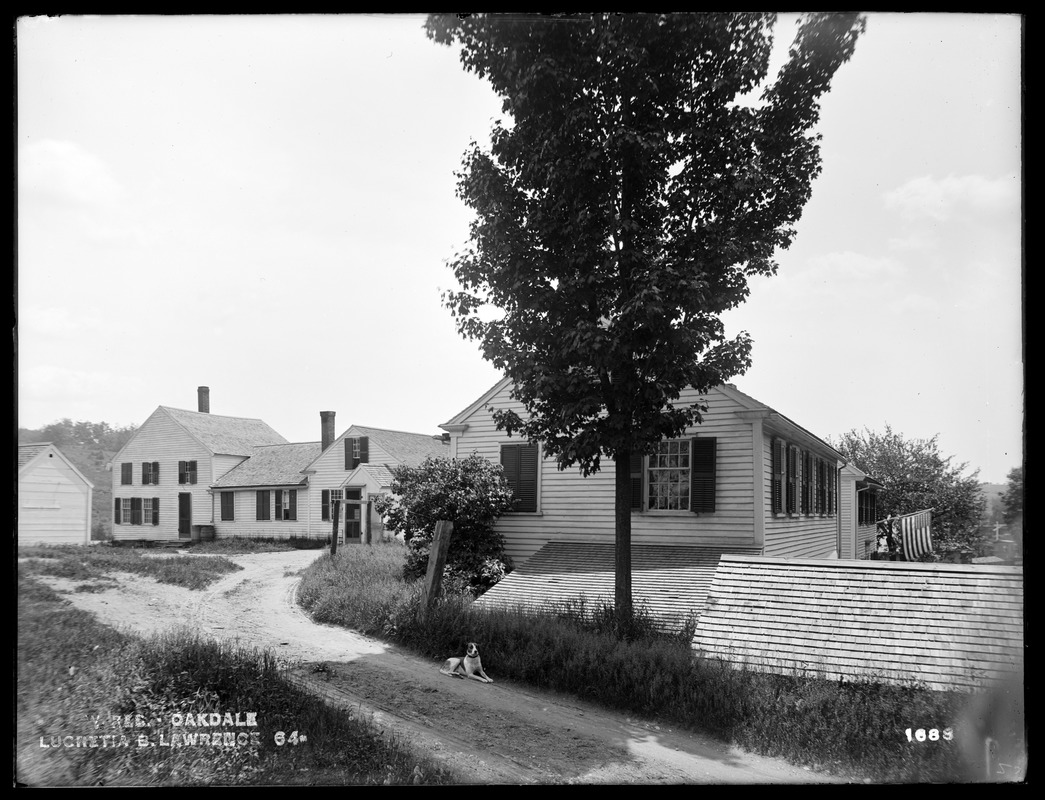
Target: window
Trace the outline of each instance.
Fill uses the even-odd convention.
[[[256,493],[256,520],[262,521],[270,519],[270,492],[267,490],[258,490]]]
[[[159,485],[159,462],[142,462],[142,485]]]
[[[197,484],[197,461],[178,461],[179,479],[179,485]]]
[[[689,502],[690,464],[690,444],[688,440],[668,440],[660,443],[654,453],[649,456],[648,467],[648,493],[647,508],[654,510],[688,510],[690,506]]]
[[[862,526],[867,525],[873,525],[877,520],[877,492],[871,489],[867,489],[858,492],[858,524]]]
[[[505,444],[500,447],[500,460],[509,484],[515,496],[515,505],[512,511],[536,513],[537,507],[538,444]]]
[[[133,481],[133,463],[121,463],[121,485],[132,485]]]
[[[341,489],[336,489],[332,490],[322,490],[321,495],[321,519],[324,521],[332,521],[332,508],[333,504],[341,503],[343,493]]]
[[[713,513],[716,508],[716,461],[717,439],[713,437],[698,437],[691,439],[665,440],[659,443],[653,453],[647,458],[644,473],[642,456],[632,456],[630,472],[632,476],[632,509],[687,511],[695,513]]]
[[[274,520],[296,520],[296,490],[280,490],[278,489],[274,491],[275,497],[275,506]]]
[[[134,524],[133,519],[133,511],[131,498],[124,498],[121,500],[122,506],[122,524],[128,525],[130,524]]]
[[[781,439],[773,438],[771,445],[771,509],[773,514],[804,515],[833,515],[835,511],[835,473],[830,462]]]
[[[159,498],[143,498],[143,524],[159,525]]]
[[[361,463],[369,463],[369,458],[368,437],[346,437],[344,441],[345,445],[345,470],[348,471],[354,470]]]
[[[234,501],[235,499],[234,492],[228,491],[224,491],[220,493],[220,512],[222,521],[234,521]]]

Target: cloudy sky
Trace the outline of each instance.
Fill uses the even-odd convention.
[[[212,413],[262,418],[291,441],[318,440],[320,410],[335,410],[338,433],[353,424],[432,433],[500,377],[457,332],[439,297],[454,281],[445,261],[466,242],[469,213],[456,198],[454,173],[470,140],[484,142],[501,106],[486,84],[461,68],[456,52],[426,39],[420,16],[22,17],[17,27],[18,258],[17,303],[18,425],[36,429],[61,418],[138,425],[159,405],[196,409],[196,386],[210,386]],[[1022,460],[1021,19],[1012,15],[872,14],[852,60],[840,70],[822,107],[823,168],[791,249],[779,255],[779,275],[753,282],[750,300],[726,318],[730,333],[746,330],[754,337],[753,367],[735,384],[823,438],[854,429],[892,429],[911,439],[938,436],[941,450],[997,484]],[[789,42],[794,19],[780,19],[777,44]]]

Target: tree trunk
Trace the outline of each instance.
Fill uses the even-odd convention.
[[[617,453],[615,460],[615,608],[620,619],[630,621],[633,615],[631,553],[631,490],[630,453]]]

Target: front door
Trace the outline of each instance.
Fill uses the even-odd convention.
[[[190,493],[179,493],[178,498],[178,533],[180,539],[189,539],[191,536],[192,502]]]
[[[345,489],[345,541],[359,543],[361,534],[361,489]]]

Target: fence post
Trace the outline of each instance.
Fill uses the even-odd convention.
[[[335,501],[330,504],[333,506],[331,515],[332,519],[332,537],[330,554],[332,558],[336,555],[337,550],[338,536],[339,511],[341,505],[341,501]]]
[[[436,522],[434,534],[429,553],[427,570],[421,600],[422,612],[427,612],[434,604],[439,595],[448,549],[453,528],[453,522],[441,520]]]

